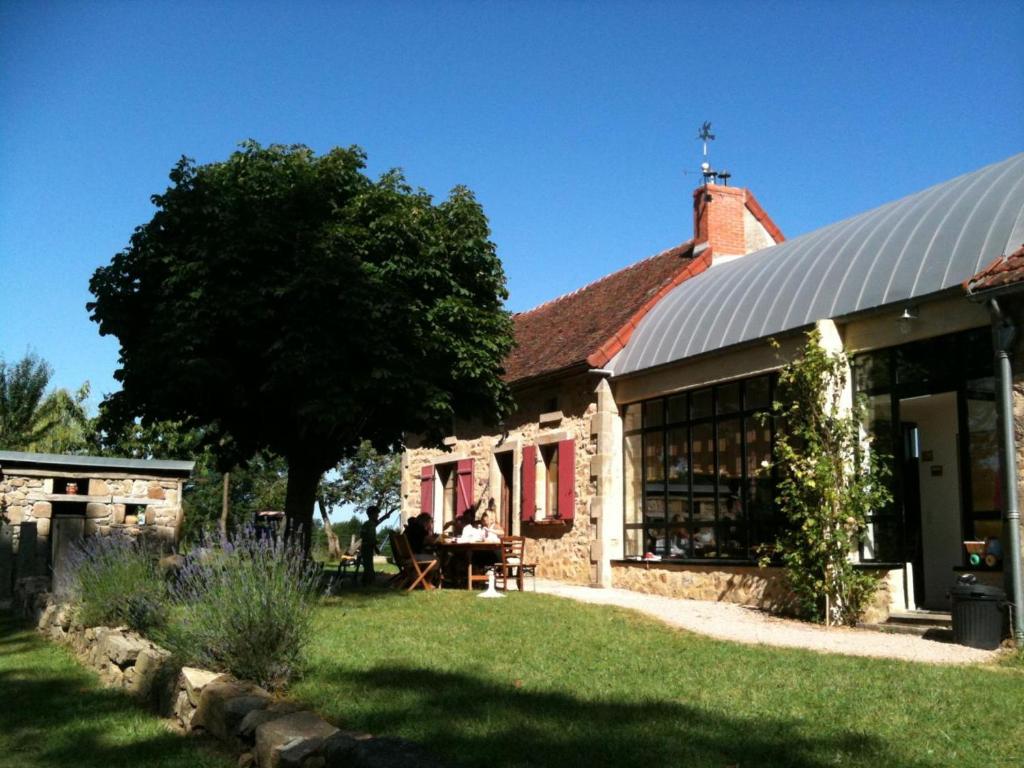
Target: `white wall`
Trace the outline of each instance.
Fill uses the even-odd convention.
[[[957,448],[957,414],[956,393],[950,392],[936,395],[900,400],[900,419],[905,422],[915,422],[919,428],[921,457],[919,468],[925,594],[922,607],[939,610],[948,609],[949,603],[946,595],[955,578],[953,568],[961,564],[961,518],[958,455]],[[932,475],[933,468],[941,467],[942,475]],[[925,460],[928,450],[933,455],[930,461]],[[921,604],[921,595],[916,598]]]

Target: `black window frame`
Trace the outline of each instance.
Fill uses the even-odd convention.
[[[770,413],[777,386],[778,372],[768,372],[757,375],[690,389],[623,405],[623,415],[630,406],[638,409],[640,424],[638,428],[624,430],[623,443],[630,437],[640,435],[639,476],[641,485],[639,519],[637,523],[624,522],[624,531],[640,531],[642,553],[651,552],[660,556],[662,561],[705,565],[713,563],[750,565],[760,559],[760,546],[772,543],[782,524],[777,504],[777,470],[774,464],[776,417]],[[767,414],[770,437],[768,459],[772,461],[768,478],[770,485],[770,513],[754,517],[750,505],[751,475],[748,470],[748,425],[753,424],[762,429],[759,414]],[[694,429],[711,425],[713,521],[696,520],[696,499],[693,453]],[[738,480],[739,515],[734,518],[722,517],[729,496],[722,495],[722,459],[720,451],[720,425],[738,421],[740,474]],[[685,517],[676,525],[672,524],[668,439],[669,433],[685,429],[686,463]],[[654,491],[650,491],[648,478],[649,442],[651,438],[660,439],[661,472]],[[748,404],[747,383],[768,379],[768,401],[754,406]],[[710,527],[714,532],[714,543],[709,554],[695,554],[695,536],[698,531]],[[719,393],[739,386],[739,409],[721,412]],[[682,526],[688,533],[683,555],[672,555],[672,530]],[[725,534],[731,529],[739,530],[741,555],[725,552]],[[693,400],[698,397],[702,399],[711,393],[710,409],[707,414],[693,417]],[[668,401],[685,397],[684,419],[672,419]],[[656,408],[661,417],[649,419],[648,413]],[[648,541],[661,541],[661,546],[648,547]],[[652,516],[649,504],[663,514]]]
[[[895,548],[903,559],[866,558],[863,540],[857,550],[861,563],[882,567],[901,568],[914,557],[904,502],[905,492],[899,451],[903,450],[902,424],[899,403],[903,398],[955,391],[957,399],[958,434],[968,435],[966,402],[972,381],[994,377],[991,328],[984,326],[892,346],[860,352],[850,357],[853,396],[890,396],[890,405],[892,496],[890,508],[868,515],[869,527],[881,522],[893,524],[897,531],[897,540],[886,545]],[[996,519],[1002,513],[974,510],[970,474],[970,449],[968,440],[960,438],[958,446],[960,509],[962,534],[966,539],[976,520]],[[916,372],[925,372],[923,379],[912,376]],[[871,369],[876,366],[879,376],[871,376]],[[949,360],[959,361],[958,365],[948,365]]]

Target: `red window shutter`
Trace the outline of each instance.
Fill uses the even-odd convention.
[[[562,520],[570,521],[574,519],[575,496],[575,460],[574,439],[559,441],[558,446],[558,484],[557,517]]]
[[[457,461],[457,495],[456,514],[460,516],[473,506],[473,477],[474,463],[472,459],[466,459]]]
[[[522,460],[521,522],[532,522],[536,515],[536,463],[537,447],[531,445],[523,448]]]
[[[422,513],[433,514],[434,488],[434,483],[435,471],[432,465],[421,467],[420,509]]]

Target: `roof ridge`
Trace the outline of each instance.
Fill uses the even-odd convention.
[[[691,239],[665,249],[619,269],[604,275],[582,286],[548,300],[527,310],[513,313],[513,317],[519,317],[531,314],[558,302],[577,295],[611,278],[639,267],[644,264],[676,250],[695,245],[695,240]]]

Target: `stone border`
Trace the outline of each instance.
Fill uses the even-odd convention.
[[[164,717],[170,717],[186,733],[207,733],[238,756],[239,768],[444,768],[441,763],[416,744],[400,739],[340,730],[295,702],[279,698],[251,682],[237,680],[228,675],[177,665],[171,653],[125,627],[84,627],[75,620],[70,604],[56,602],[50,593],[39,590],[43,580],[23,580],[16,586],[15,609],[20,615],[31,620],[44,635],[72,649],[81,663],[96,671],[105,686],[119,688]]]

